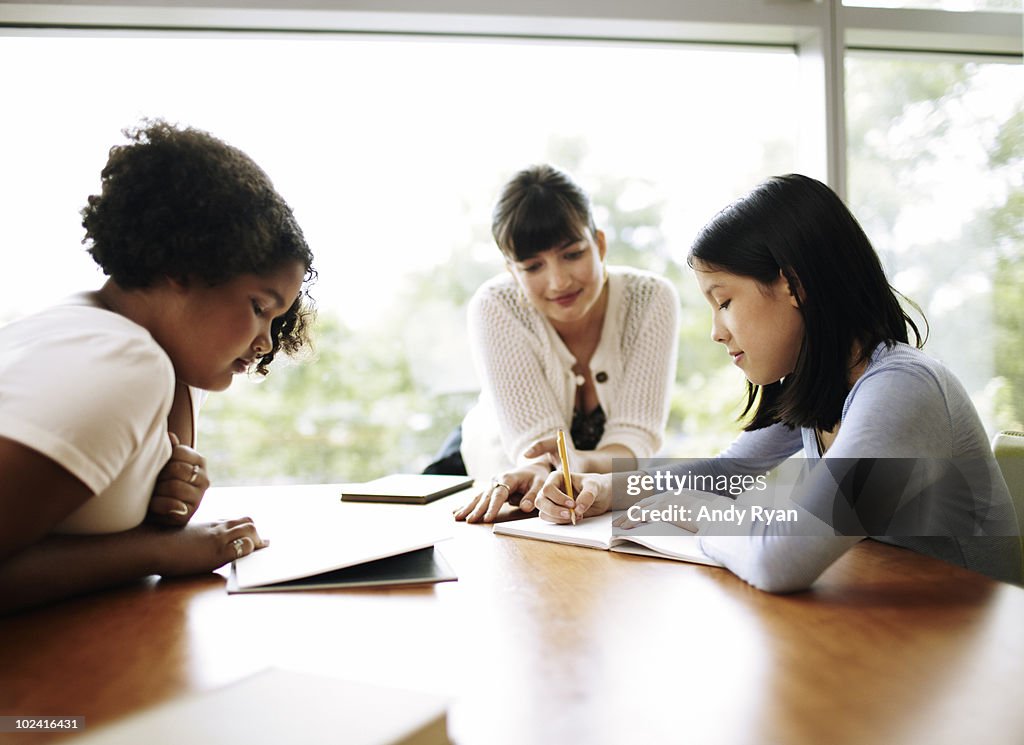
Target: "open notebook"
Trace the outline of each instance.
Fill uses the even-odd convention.
[[[538,517],[495,524],[492,532],[496,534],[535,539],[585,547],[715,566],[722,565],[701,551],[698,536],[668,523],[650,523],[613,535],[612,521],[623,512],[611,512],[591,518],[585,518],[576,525],[561,525],[550,523]]]

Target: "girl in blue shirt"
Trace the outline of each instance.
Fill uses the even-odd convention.
[[[745,524],[741,535],[721,535],[715,526],[686,521],[686,527],[699,531],[703,550],[745,580],[767,591],[784,592],[807,588],[833,561],[866,535],[943,559],[1003,580],[1021,582],[1021,546],[1014,508],[981,422],[963,386],[945,366],[921,352],[922,336],[887,280],[878,257],[856,220],[832,189],[804,175],[771,178],[715,216],[694,241],[687,260],[712,311],[712,338],[722,345],[747,378],[746,428],[727,450],[714,459],[676,463],[675,473],[763,473],[800,451],[807,459],[808,475],[789,496],[799,521]],[[574,474],[575,500],[560,490],[557,478],[548,479],[537,504],[544,518],[567,523],[571,509],[580,517],[628,507],[637,500],[614,490],[612,475]],[[738,497],[684,491],[643,499],[641,506],[677,505],[697,513],[699,506],[753,505],[760,496],[752,490]],[[626,530],[636,523],[623,515],[616,524]]]

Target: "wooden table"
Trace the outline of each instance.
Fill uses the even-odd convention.
[[[153,578],[119,589],[0,619],[0,715],[85,715],[88,728],[185,693],[210,690],[272,665],[405,688],[439,691],[452,696],[448,727],[455,743],[758,743],[1024,743],[1024,590],[910,552],[869,541],[854,548],[823,575],[810,592],[774,597],[751,588],[724,570],[491,535],[487,526],[457,524],[442,551],[459,574],[459,581],[425,588],[228,595],[218,574],[170,582]],[[266,535],[276,509],[303,510],[311,503],[336,500],[335,487],[211,489],[201,513],[207,517],[252,514]],[[427,506],[379,506],[383,517],[388,509],[451,510],[458,495]],[[1,734],[4,742],[41,743],[54,735]]]

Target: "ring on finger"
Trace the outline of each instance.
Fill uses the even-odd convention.
[[[506,490],[507,495],[511,495],[511,491],[510,487],[506,484],[499,481],[495,481],[492,487],[492,491],[500,487]]]
[[[198,464],[193,464],[191,474],[188,480],[188,484],[194,484],[196,481],[199,472],[199,468]]]
[[[241,558],[244,552],[245,540],[244,538],[237,538],[230,543],[235,552],[236,558]]]

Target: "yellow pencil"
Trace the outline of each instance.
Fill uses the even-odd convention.
[[[573,492],[564,433],[563,430],[559,429],[557,436],[559,454],[561,462],[566,494],[573,499]],[[576,525],[576,514],[574,508],[570,510],[570,516],[572,524]]]

